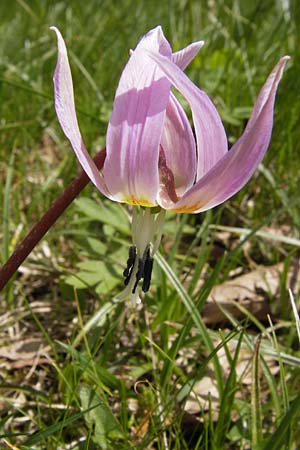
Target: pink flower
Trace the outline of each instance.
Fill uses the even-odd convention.
[[[78,125],[75,108],[72,79],[65,44],[59,31],[54,26],[58,41],[58,60],[54,76],[56,112],[63,131],[69,140],[83,169],[100,192],[112,200],[145,207],[156,207],[177,212],[199,213],[218,205],[237,193],[247,182],[261,161],[268,147],[271,137],[275,96],[288,56],[281,58],[263,86],[257,99],[251,116],[243,134],[228,152],[227,139],[219,114],[207,94],[202,91],[182,72],[203,45],[202,41],[193,43],[174,54],[159,25],[143,37],[131,55],[122,73],[116,93],[112,112],[108,126],[106,140],[106,156],[103,169],[99,172],[84,145]],[[163,212],[157,217],[147,208],[133,214],[133,247],[124,276],[127,284],[126,294],[132,292],[137,299],[137,284],[144,278],[143,290],[147,290],[150,273],[146,266],[152,266],[152,257],[158,245],[163,221]],[[185,112],[171,90],[172,85],[185,97],[191,108],[195,132],[195,138]]]

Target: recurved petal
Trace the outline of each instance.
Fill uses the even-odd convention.
[[[172,171],[174,178],[176,192],[179,197],[183,195],[195,182],[197,166],[196,151],[196,146],[192,130],[187,117],[183,109],[175,96],[171,93],[166,112],[165,122],[161,142],[161,146],[164,152],[168,168]]]
[[[162,31],[160,26],[148,32],[136,47],[123,71],[117,90],[112,113],[107,130],[107,155],[103,170],[105,181],[110,192],[120,201],[148,206],[155,205],[159,186],[158,162],[159,156],[159,147],[164,121],[165,113],[170,93],[170,83],[154,61],[148,57],[144,49],[148,49],[155,53],[160,53],[171,59],[171,49]]]
[[[57,63],[53,79],[54,85],[55,108],[58,119],[64,133],[69,140],[76,155],[82,167],[95,186],[106,196],[111,197],[105,185],[104,181],[97,168],[94,162],[88,153],[84,145],[79,128],[77,120],[74,100],[73,85],[70,67],[69,65],[66,47],[60,31],[54,26],[50,28],[56,33],[58,48],[58,56]]]
[[[190,44],[188,46],[183,49],[173,53],[172,56],[172,61],[179,67],[183,70],[187,67],[190,62],[192,61],[204,44],[204,41],[198,41]]]
[[[176,64],[161,55],[148,51],[149,57],[155,61],[169,80],[183,95],[187,100],[190,105],[192,112],[197,142],[198,153],[197,176],[197,180],[201,177],[213,167],[227,152],[227,140],[224,128],[219,115],[216,109],[206,93],[197,88],[192,82],[182,71]]]
[[[261,161],[268,147],[271,135],[273,122],[273,113],[275,97],[278,85],[283,73],[284,68],[289,57],[285,55],[277,64],[261,90],[246,128],[243,134],[229,152],[203,177],[171,208],[176,211],[197,213],[211,208],[223,202],[239,191],[248,181]]]

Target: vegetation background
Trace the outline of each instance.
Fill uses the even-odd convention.
[[[187,70],[189,77],[211,96],[223,120],[231,145],[241,133],[260,88],[269,73],[281,56],[289,54],[291,58],[278,91],[272,140],[263,163],[245,188],[231,200],[209,212],[199,215],[168,215],[161,250],[156,260],[152,289],[140,308],[115,302],[114,297],[121,289],[122,274],[130,242],[129,210],[102,197],[89,185],[47,235],[1,294],[0,319],[0,448],[39,449],[255,449],[299,449],[300,368],[299,333],[299,276],[300,78],[300,4],[299,0],[193,0],[154,1],[110,0],[61,1],[47,0],[1,0],[0,5],[0,148],[1,262],[5,262],[15,247],[79,171],[75,157],[60,129],[54,112],[52,79],[57,55],[55,35],[48,28],[56,24],[66,40],[72,69],[79,122],[88,149],[94,155],[105,143],[105,134],[116,87],[130,49],[146,31],[160,23],[174,51],[195,40],[203,39],[207,43]]]

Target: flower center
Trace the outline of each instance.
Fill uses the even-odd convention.
[[[157,213],[157,208],[133,208],[132,219],[132,237],[133,245],[129,248],[129,252],[126,267],[123,273],[125,288],[117,297],[121,300],[130,297],[134,305],[141,302],[140,295],[141,291],[145,293],[149,290],[150,286],[153,264],[153,257],[158,248],[161,240],[162,232],[165,216],[165,211],[160,209]]]

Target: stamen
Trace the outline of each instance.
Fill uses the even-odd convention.
[[[150,287],[152,271],[153,267],[153,259],[150,254],[150,247],[148,247],[146,254],[144,266],[144,277],[142,286],[142,290],[143,292],[147,292],[148,291]]]
[[[131,246],[129,249],[129,257],[127,261],[127,266],[123,272],[123,276],[125,277],[124,284],[126,287],[129,283],[130,279],[132,275],[133,270],[137,254],[137,251],[135,246]]]
[[[117,297],[121,300],[130,297],[133,305],[141,302],[139,294],[143,291],[144,293],[148,291],[150,287],[151,278],[153,266],[153,257],[158,248],[161,239],[163,226],[165,215],[165,211],[160,209],[158,211],[151,208],[134,208],[132,215],[132,240],[133,244],[129,249],[129,253],[125,270],[123,272],[125,288]],[[138,286],[141,281],[141,287]]]
[[[131,246],[129,249],[129,256],[127,260],[127,265],[124,271],[123,270],[123,275],[126,279],[132,271],[136,257],[137,253],[136,248],[135,246]],[[128,282],[126,283],[125,281],[125,285],[129,283]]]
[[[128,285],[132,275],[133,269],[134,266],[132,266],[128,272],[128,275],[124,275],[125,279],[124,280],[124,285],[126,286]],[[124,271],[125,273],[126,268]]]
[[[141,279],[143,279],[144,275],[144,259],[139,258],[138,265],[138,270],[137,270],[135,283],[132,290],[132,294],[134,294],[136,290],[138,284]]]

